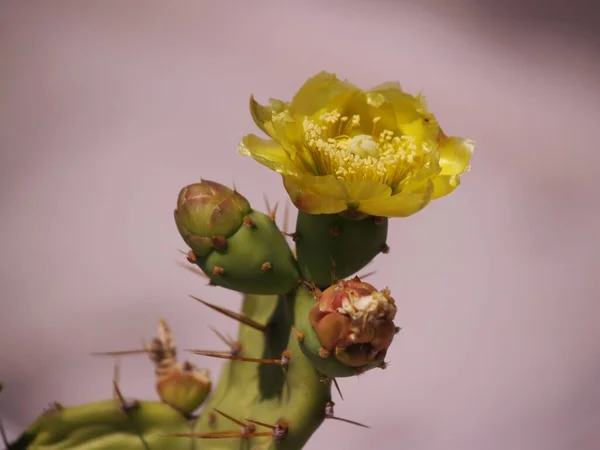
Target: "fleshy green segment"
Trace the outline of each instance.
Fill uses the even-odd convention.
[[[214,395],[207,405],[205,411],[215,408],[241,420],[247,418],[274,425],[278,419],[285,419],[289,424],[289,434],[276,446],[265,445],[270,438],[252,438],[246,447],[241,447],[239,440],[221,440],[218,447],[203,446],[202,448],[214,448],[236,450],[243,448],[253,448],[262,443],[265,449],[294,450],[301,449],[323,421],[326,403],[330,400],[330,382],[320,382],[320,375],[301,350],[296,335],[290,327],[306,310],[305,296],[298,301],[293,294],[285,297],[246,295],[243,307],[243,312],[260,323],[268,324],[266,334],[244,325],[240,327],[239,340],[242,344],[241,356],[252,358],[280,358],[283,351],[287,349],[291,352],[290,362],[285,370],[282,366],[239,361],[231,361],[224,366]],[[222,416],[216,415],[216,421],[211,426],[209,414],[203,412],[195,431],[208,432],[234,430],[240,428]]]
[[[241,357],[279,359],[286,349],[291,354],[288,366],[241,361],[232,361],[224,366],[217,389],[193,427],[188,419],[167,405],[156,402],[141,402],[137,408],[124,413],[113,400],[64,409],[40,417],[9,449],[50,450],[187,450],[193,448],[208,450],[237,450],[262,445],[261,449],[300,450],[325,419],[325,404],[331,400],[331,382],[320,382],[320,375],[299,347],[298,339],[291,327],[295,320],[306,312],[313,302],[311,298],[290,296],[269,296],[245,295],[242,312],[255,321],[267,325],[266,333],[241,324],[238,339],[242,343]],[[250,419],[273,425],[280,419],[285,419],[289,425],[289,433],[277,446],[271,437],[252,437],[243,442],[241,437],[197,440],[194,448],[189,437],[168,437],[164,435],[175,433],[206,433],[222,431],[239,431],[241,427],[215,412],[215,408],[241,421]],[[259,427],[261,433],[269,428]]]
[[[224,248],[215,248],[205,256],[197,255],[196,263],[211,280],[216,285],[246,293],[268,295],[284,294],[292,291],[298,283],[300,276],[292,253],[283,235],[274,222],[266,215],[257,211],[253,211],[245,216],[249,225],[243,225],[230,237],[226,239]]]
[[[388,224],[388,218],[376,218],[369,216],[360,220],[350,220],[340,215],[310,215],[299,211],[296,231],[298,264],[303,277],[321,287],[326,287],[332,284],[335,278],[340,279],[348,277],[365,267],[372,259],[384,249],[387,236]]]
[[[140,402],[136,408],[124,412],[114,400],[108,400],[54,411],[40,416],[9,449],[16,450],[105,450],[113,449],[126,450],[162,449],[180,450],[190,450],[189,442],[163,436],[167,433],[183,433],[190,432],[190,425],[186,418],[167,405],[157,402]]]

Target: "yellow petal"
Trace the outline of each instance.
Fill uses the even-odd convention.
[[[289,176],[283,176],[283,182],[284,186],[293,204],[300,210],[309,214],[333,214],[341,212],[347,209],[346,201],[335,197],[318,195],[310,191],[305,190],[303,185],[299,181],[299,177]]]
[[[272,118],[272,111],[269,107],[259,104],[255,99],[252,94],[249,101],[250,110],[252,118],[257,126],[264,132],[269,136],[274,137],[274,131],[271,124]]]
[[[383,82],[369,89],[369,92],[378,92],[382,91],[395,90],[402,91],[401,84],[397,81],[386,81],[388,82]]]
[[[432,179],[433,185],[434,186],[432,196],[432,200],[440,198],[449,194],[455,190],[460,184],[460,175],[440,175]]]
[[[330,100],[342,94],[357,90],[355,86],[346,81],[339,80],[335,74],[329,73],[323,71],[307,80],[304,84],[298,91],[290,103],[290,109],[293,115],[310,116],[321,110],[330,106]]]
[[[475,146],[475,142],[469,139],[464,139],[456,136],[448,137],[443,136],[439,144],[438,149],[440,157],[439,162],[441,169],[440,175],[457,175],[463,173],[469,165],[473,151]]]
[[[243,137],[238,147],[239,153],[248,156],[252,156],[255,160],[269,168],[279,173],[286,174],[290,173],[297,174],[299,169],[293,160],[291,155],[278,143],[272,140],[263,139],[253,134],[250,134]]]
[[[390,187],[374,180],[362,180],[346,181],[339,179],[333,175],[318,176],[312,175],[301,175],[295,183],[304,190],[318,196],[329,197],[344,201],[348,204],[356,203],[385,195],[390,195],[391,189]]]
[[[433,183],[428,181],[417,190],[410,192],[404,191],[394,195],[382,196],[371,200],[360,202],[360,211],[374,216],[393,217],[407,217],[421,210],[430,202],[433,189]]]

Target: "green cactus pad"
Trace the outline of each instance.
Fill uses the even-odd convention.
[[[266,296],[246,295],[241,311],[256,322],[266,325],[267,332],[263,332],[246,325],[241,325],[238,337],[241,347],[239,355],[248,358],[279,359],[284,351],[290,351],[288,366],[244,361],[230,361],[223,368],[217,388],[197,420],[193,421],[165,404],[156,402],[139,402],[137,407],[125,411],[113,400],[60,409],[40,416],[9,449],[38,450],[189,450],[193,448],[207,450],[238,450],[242,448],[300,450],[325,419],[325,406],[331,399],[331,381],[322,382],[319,374],[301,350],[296,336],[291,327],[296,317],[304,313],[305,307],[292,296]],[[272,425],[283,418],[289,426],[287,435],[276,446],[271,436],[245,438],[207,439],[166,436],[181,433],[209,433],[240,430],[240,426],[215,411],[220,411],[242,421],[249,419]],[[258,432],[272,432],[269,428],[257,426]]]
[[[310,215],[299,211],[296,231],[298,264],[303,277],[321,287],[325,287],[331,285],[335,278],[340,279],[348,277],[363,268],[378,254],[384,250],[387,236],[388,224],[388,218],[375,218],[371,216],[358,220],[347,219],[341,215]]]
[[[345,365],[341,362],[333,355],[324,358],[318,353],[321,348],[321,344],[314,330],[309,321],[309,313],[316,301],[314,296],[305,286],[298,289],[296,300],[296,307],[297,313],[295,325],[298,330],[303,334],[303,338],[299,345],[301,349],[317,370],[321,374],[328,377],[338,378],[353,376],[378,367],[380,363],[358,367],[350,367]]]
[[[206,413],[214,408],[242,420],[246,418],[272,424],[283,417],[289,424],[289,433],[279,445],[261,447],[265,449],[297,450],[302,448],[324,419],[325,405],[330,399],[330,382],[321,382],[319,374],[300,349],[296,335],[291,330],[291,324],[305,310],[301,303],[296,302],[293,295],[279,297],[247,295],[242,311],[254,320],[267,325],[267,332],[263,333],[245,325],[241,326],[239,337],[242,347],[240,357],[278,359],[287,348],[291,353],[290,362],[286,369],[276,365],[239,361],[228,362],[224,367],[216,390],[200,419],[196,430],[203,433],[238,429],[239,427],[223,416],[213,414],[211,423],[211,415]],[[239,440],[221,440],[220,446],[213,448],[237,450],[241,448]],[[254,438],[246,448],[250,448],[269,441],[265,438]],[[259,431],[269,430],[259,427]]]
[[[9,450],[107,450],[111,449],[128,450],[160,449],[181,450],[189,450],[189,443],[163,436],[167,433],[181,433],[190,432],[190,424],[186,418],[165,404],[157,402],[141,402],[134,408],[124,412],[115,400],[108,400],[89,404],[61,409],[43,414],[28,428],[18,440],[9,446]]]
[[[274,222],[266,215],[257,211],[253,211],[246,215],[246,222],[252,225],[242,225],[231,237],[227,238],[225,248],[216,248],[206,256],[197,256],[196,263],[211,280],[216,285],[246,293],[264,295],[275,295],[288,293],[294,289],[300,278],[299,272],[291,250],[283,235]]]

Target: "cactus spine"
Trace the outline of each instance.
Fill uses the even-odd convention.
[[[335,416],[332,386],[337,387],[336,378],[352,376],[386,366],[385,356],[399,328],[394,322],[398,308],[388,288],[378,289],[355,275],[380,253],[387,253],[388,218],[413,215],[435,198],[450,194],[459,184],[459,175],[467,169],[474,142],[445,135],[420,98],[402,92],[397,84],[387,83],[365,92],[331,74],[321,73],[307,81],[290,103],[272,99],[269,107],[250,101],[252,119],[272,140],[250,135],[243,137],[239,151],[281,174],[285,188],[299,212],[294,234],[278,228],[274,211],[260,212],[240,193],[214,181],[205,180],[185,186],[179,193],[174,214],[176,229],[190,249],[186,259],[200,269],[212,285],[236,291],[243,295],[241,311],[230,311],[215,303],[196,298],[201,304],[239,321],[237,340],[222,337],[228,348],[223,351],[200,349],[190,352],[199,358],[210,357],[226,360],[219,381],[213,386],[209,373],[188,360],[179,364],[173,336],[164,320],[159,320],[159,336],[139,350],[102,353],[107,356],[145,353],[154,364],[158,401],[127,400],[119,388],[117,372],[113,381],[114,399],[68,408],[55,402],[12,443],[2,435],[9,449],[54,450],[215,449],[300,450],[325,420],[336,419],[364,426]],[[285,235],[293,237],[295,248],[291,250]]]

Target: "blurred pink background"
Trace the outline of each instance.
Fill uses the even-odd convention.
[[[91,351],[131,348],[155,334],[157,316],[166,316],[181,348],[222,348],[208,323],[233,333],[235,325],[187,297],[190,293],[237,308],[239,295],[206,285],[177,264],[183,244],[171,218],[179,188],[202,177],[235,185],[261,208],[263,191],[274,201],[287,199],[278,176],[235,152],[241,135],[257,131],[248,113],[248,96],[290,98],[305,79],[325,69],[364,87],[395,79],[414,94],[422,90],[446,131],[477,140],[472,169],[456,192],[409,219],[391,221],[390,254],[381,256],[370,266],[379,272],[370,280],[379,286],[388,285],[398,302],[402,331],[389,354],[390,369],[339,382],[347,400],[337,402],[336,414],[372,425],[369,431],[338,422],[326,422],[311,439],[307,449],[591,450],[600,448],[600,339],[598,290],[600,231],[597,134],[600,121],[600,44],[594,28],[594,2],[494,1],[219,1],[3,1],[0,5],[0,245],[1,251],[0,377],[6,384],[0,398],[0,414],[12,439],[53,400],[72,405],[111,396],[112,360],[89,357]],[[155,399],[150,361],[140,356],[122,362],[122,388],[128,396]],[[217,377],[222,362],[196,357]]]

